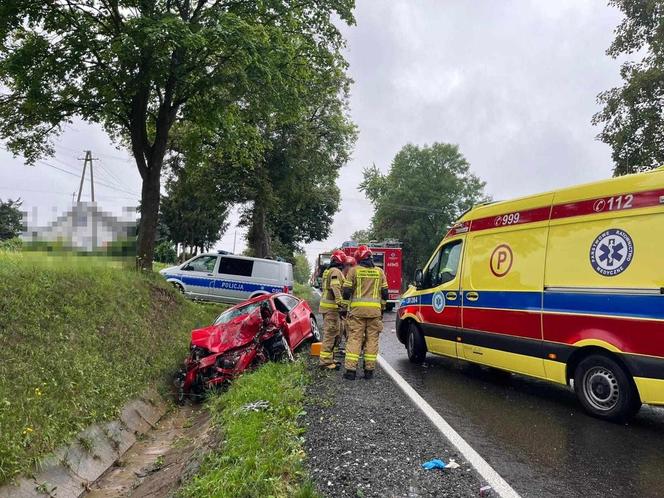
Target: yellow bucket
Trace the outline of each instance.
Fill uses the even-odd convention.
[[[311,344],[311,355],[314,356],[319,356],[320,354],[322,343],[320,342],[316,342]]]

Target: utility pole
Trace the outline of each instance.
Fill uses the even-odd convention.
[[[79,158],[78,160],[84,160],[84,165],[79,187],[77,203],[80,203],[83,185],[85,177],[86,169],[89,162],[90,168],[91,194],[91,199],[94,203],[94,188],[93,165],[93,161],[98,159],[92,158],[92,152],[88,150],[85,153],[85,158]]]
[[[237,229],[236,227],[234,234],[233,252],[233,254],[235,254],[236,246],[236,239],[237,233]]]

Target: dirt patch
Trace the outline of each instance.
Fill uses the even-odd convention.
[[[148,432],[112,467],[93,484],[84,496],[91,498],[105,498],[130,496],[140,498],[169,496],[175,492],[185,480],[195,473],[204,454],[217,445],[215,433],[210,426],[209,413],[199,406],[185,406],[172,411],[162,418],[154,428]]]

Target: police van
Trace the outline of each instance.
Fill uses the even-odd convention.
[[[427,352],[460,359],[565,385],[572,385],[584,410],[598,417],[619,422],[631,418],[643,403],[663,405],[664,397],[664,167],[651,172],[621,177],[505,202],[481,205],[464,214],[442,240],[423,270],[416,270],[415,283],[403,296],[397,319],[397,334],[412,362],[422,362]]]
[[[159,273],[189,298],[230,303],[237,303],[264,294],[269,294],[279,292],[292,293],[293,287],[293,272],[292,265],[286,262],[267,259],[239,256],[226,253],[210,253],[197,256],[180,265],[161,270]]]

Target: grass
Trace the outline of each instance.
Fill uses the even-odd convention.
[[[317,496],[311,484],[306,478],[304,466],[303,429],[298,423],[298,418],[303,415],[305,388],[308,378],[305,361],[300,360],[289,364],[269,363],[254,372],[237,379],[228,392],[213,396],[208,403],[214,426],[222,432],[223,442],[220,448],[205,459],[199,472],[182,491],[181,495],[189,498],[218,497],[256,498],[261,497],[312,497]],[[256,412],[241,410],[245,404],[266,399],[271,406],[268,410]]]
[[[152,385],[163,386],[186,353],[190,329],[211,323],[221,306],[194,304],[177,295],[158,275],[139,273],[103,258],[50,257],[43,254],[0,251],[0,427],[0,484],[20,474],[30,472],[42,458],[63,444],[71,442],[80,431],[91,424],[116,418],[123,404]]]

